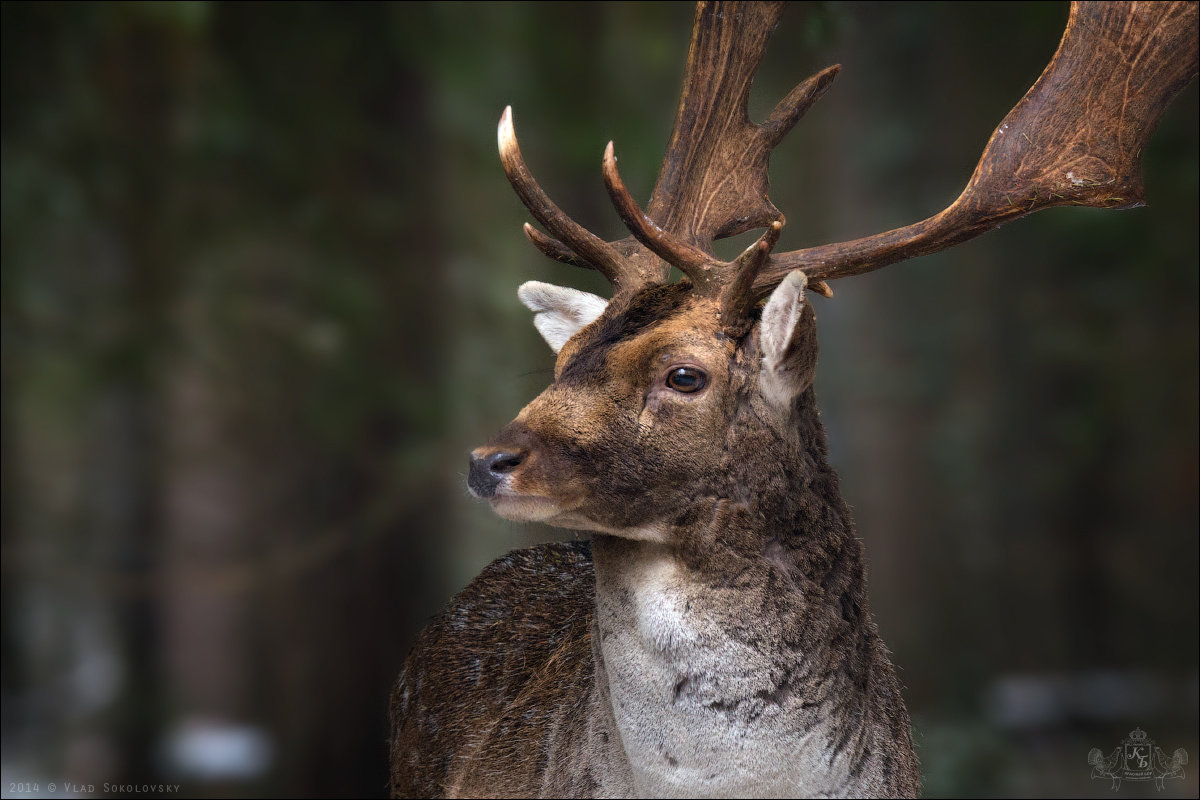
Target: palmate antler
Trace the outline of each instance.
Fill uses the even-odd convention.
[[[794,270],[804,270],[814,290],[831,297],[826,280],[859,274],[962,242],[1012,219],[1058,204],[1127,209],[1144,204],[1140,154],[1169,103],[1198,72],[1198,14],[1196,2],[1073,2],[1061,45],[1040,78],[995,130],[968,185],[959,198],[941,213],[910,226],[855,240],[772,255],[784,218],[769,200],[767,171],[770,152],[830,85],[840,67],[827,68],[794,88],[761,125],[750,122],[747,109],[751,82],[782,9],[782,2],[699,2],[680,104],[664,161],[648,209],[643,213],[620,179],[611,141],[604,154],[603,175],[610,197],[632,236],[609,244],[568,218],[539,188],[520,156],[508,108],[500,122],[499,143],[506,174],[530,211],[552,236],[525,225],[525,232],[541,252],[560,261],[597,269],[609,279],[618,294],[667,280],[670,266],[679,267],[700,294],[721,299],[722,323],[732,335],[746,332],[749,309]],[[710,250],[713,240],[766,226],[762,237],[731,263],[718,260]]]

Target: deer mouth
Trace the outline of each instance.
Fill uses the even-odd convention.
[[[559,502],[543,496],[518,494],[498,491],[487,500],[493,511],[503,518],[520,522],[538,522],[545,521],[561,513],[563,509]]]

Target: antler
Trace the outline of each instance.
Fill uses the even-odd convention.
[[[498,143],[502,164],[511,184],[525,205],[536,219],[555,235],[567,243],[546,237],[527,224],[524,229],[531,241],[544,253],[559,260],[594,268],[602,273],[612,284],[617,292],[635,288],[655,276],[644,275],[637,262],[630,260],[615,247],[588,231],[564,213],[539,186],[526,165],[520,151],[513,126],[511,107],[505,107],[498,128]]]
[[[830,67],[793,88],[761,125],[750,122],[747,111],[751,81],[782,10],[782,2],[698,2],[681,100],[667,152],[648,209],[643,212],[620,179],[611,141],[602,160],[605,183],[616,210],[634,236],[612,243],[602,241],[565,216],[538,187],[521,158],[507,109],[500,125],[501,154],[508,177],[531,212],[557,239],[545,236],[526,224],[526,234],[540,251],[557,260],[600,270],[620,292],[667,280],[670,264],[681,268],[701,295],[720,298],[725,331],[741,335],[753,304],[796,268],[806,271],[811,289],[832,296],[823,280],[854,275],[945,248],[1042,208],[1067,204],[1126,209],[1145,203],[1140,170],[1141,152],[1170,101],[1197,74],[1197,2],[1073,2],[1062,43],[1041,77],[994,132],[962,196],[942,212],[914,225],[856,240],[772,255],[784,217],[767,197],[769,153],[831,84],[840,67]],[[711,252],[712,241],[759,227],[769,227],[763,237],[732,262],[719,261]]]
[[[765,295],[791,271],[802,268],[810,278],[832,279],[864,273],[906,259],[938,251],[981,234],[1005,222],[1051,206],[1076,205],[1104,208],[1131,208],[1145,204],[1141,167],[1142,150],[1171,100],[1196,76],[1198,67],[1198,5],[1194,2],[1073,2],[1061,44],[1040,78],[995,130],[968,185],[956,201],[939,214],[909,226],[856,240],[777,254],[761,272],[754,286],[757,296]]]
[[[750,88],[768,37],[781,15],[783,2],[700,2],[697,8],[680,104],[664,161],[647,211],[643,212],[620,179],[611,141],[603,159],[605,182],[618,213],[634,236],[613,243],[603,242],[566,217],[541,191],[520,158],[507,109],[500,125],[501,155],[510,181],[535,218],[556,238],[551,238],[526,225],[526,234],[541,252],[559,261],[597,269],[608,277],[618,292],[667,279],[671,265],[681,268],[700,293],[717,297],[745,263],[741,257],[733,262],[720,261],[711,252],[712,241],[784,219],[767,197],[767,163],[771,151],[831,83],[839,68],[831,67],[794,88],[762,125],[750,122],[747,111]]]
[[[640,242],[686,273],[701,293],[715,295],[738,273],[736,263],[717,260],[710,249],[713,241],[783,220],[783,214],[768,200],[768,162],[771,151],[830,86],[841,67],[828,67],[795,87],[760,125],[751,122],[748,115],[749,93],[769,36],[782,14],[783,2],[699,2],[697,7],[681,99],[666,155],[647,212],[642,213],[624,189],[609,153],[605,158],[605,182],[624,222]]]

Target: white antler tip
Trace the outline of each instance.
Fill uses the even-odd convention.
[[[614,143],[611,139],[607,144],[604,151],[603,160],[605,167],[613,166],[615,169],[615,161],[616,163]]]
[[[513,127],[511,105],[505,107],[499,122],[497,134],[498,147],[502,155],[515,146],[515,133]]]

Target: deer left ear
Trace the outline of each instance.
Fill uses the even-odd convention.
[[[811,386],[815,376],[817,349],[814,312],[805,298],[807,279],[803,272],[797,270],[790,273],[771,295],[763,311],[759,329],[759,342],[763,355],[759,387],[767,398],[778,405],[789,406],[794,398]]]
[[[529,281],[518,288],[518,297],[525,306],[535,313],[534,325],[556,354],[564,344],[580,330],[598,318],[606,308],[608,302],[600,297],[586,292],[536,281]]]

